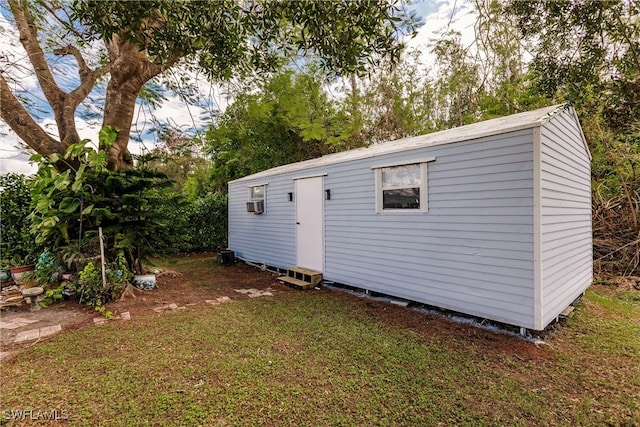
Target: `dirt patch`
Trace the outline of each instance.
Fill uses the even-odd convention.
[[[501,356],[510,356],[522,361],[534,360],[548,357],[548,352],[541,346],[512,335],[485,329],[470,324],[457,322],[432,314],[387,302],[373,300],[344,292],[328,290],[322,290],[334,294],[335,298],[347,299],[352,303],[361,306],[368,315],[378,321],[399,329],[406,329],[432,342],[446,341],[448,345],[458,345],[462,348],[471,346],[482,352]]]
[[[125,294],[121,300],[112,302],[106,305],[106,310],[111,312],[115,319],[133,318],[156,314],[160,306],[170,309],[200,305],[204,305],[219,298],[227,297],[229,301],[245,299],[255,297],[256,293],[240,292],[236,290],[255,289],[261,291],[269,291],[275,296],[293,290],[275,282],[276,275],[268,272],[264,272],[241,263],[224,267],[217,263],[215,254],[183,255],[176,258],[173,265],[159,267],[160,273],[157,277],[155,289],[149,291],[133,290]],[[34,344],[33,340],[15,343],[15,337],[26,330],[59,325],[63,331],[97,325],[96,320],[105,318],[90,307],[71,301],[65,301],[31,313],[27,304],[1,312],[0,321],[8,322],[17,318],[27,318],[36,322],[14,329],[0,328],[0,352],[9,352]],[[48,338],[37,339],[43,341]]]
[[[290,292],[304,292],[276,283],[276,275],[241,263],[223,267],[217,263],[215,254],[196,254],[173,258],[167,266],[158,260],[160,272],[157,277],[156,288],[149,291],[135,290],[126,294],[122,300],[109,303],[106,308],[117,318],[127,317],[126,312],[132,318],[150,315],[163,311],[200,305],[213,304],[225,296],[231,301],[251,298],[252,294],[245,290],[270,291],[276,297],[280,294]],[[493,354],[507,355],[526,361],[545,357],[546,352],[535,344],[498,332],[482,329],[472,325],[454,322],[441,317],[386,302],[373,300],[337,290],[323,289],[315,292],[321,292],[332,298],[342,299],[361,308],[369,316],[392,327],[406,329],[433,342],[445,340],[450,344],[457,343],[462,347],[471,346],[486,350]],[[95,325],[94,319],[102,316],[88,307],[67,301],[37,312],[38,318],[50,324],[60,324],[63,330]],[[5,340],[0,346],[1,351],[12,350],[31,343],[21,344],[9,343]],[[28,312],[28,308],[22,307],[23,312]]]

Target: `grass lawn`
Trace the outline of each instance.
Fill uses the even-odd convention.
[[[136,317],[128,322],[114,322],[64,333],[23,350],[2,365],[0,419],[8,425],[9,411],[24,409],[39,411],[56,410],[67,419],[61,425],[142,425],[471,425],[640,425],[640,294],[636,291],[620,291],[610,287],[593,286],[571,319],[551,332],[540,346],[395,306],[366,300],[337,291],[293,292],[213,306],[203,304],[178,311]]]

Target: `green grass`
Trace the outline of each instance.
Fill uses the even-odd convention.
[[[463,335],[429,334],[368,314],[365,305],[335,293],[304,292],[283,294],[271,299],[244,300],[220,306],[203,306],[73,331],[24,350],[2,366],[2,410],[30,409],[63,411],[69,416],[68,425],[293,425],[472,425],[640,425],[640,309],[629,301],[602,296],[597,289],[590,291],[570,323],[552,332],[536,357],[524,358],[514,350],[494,349],[491,342],[484,343]],[[511,338],[515,349],[534,346]]]

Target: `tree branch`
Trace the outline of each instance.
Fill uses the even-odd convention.
[[[79,70],[79,76],[82,81],[86,75],[92,71],[88,66],[81,53],[76,47],[71,45],[67,45],[67,46],[55,49],[53,51],[54,54],[59,56],[72,55],[76,60],[78,64]]]
[[[57,107],[61,107],[65,94],[57,85],[50,70],[43,51],[38,42],[37,37],[37,30],[29,11],[26,8],[19,0],[9,0],[10,8],[15,20],[20,36],[20,41],[25,49],[35,70],[36,76],[45,96],[55,112]]]
[[[2,72],[0,72],[0,116],[21,139],[37,152],[44,155],[48,155],[54,153],[65,154],[65,148],[38,125],[30,115],[25,108],[12,93]]]

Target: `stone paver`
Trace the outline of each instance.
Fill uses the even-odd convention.
[[[61,325],[57,324],[59,325],[47,326],[49,327],[43,327],[39,329],[40,335],[42,337],[48,336],[56,333],[61,331],[62,329]]]
[[[34,340],[39,338],[40,337],[40,333],[39,329],[34,329],[32,330],[22,331],[17,334],[14,341],[17,343]]]
[[[178,307],[178,305],[174,303],[171,303],[153,308],[152,310],[159,313],[162,312],[169,310],[174,311],[180,309],[187,308],[185,307]]]
[[[271,296],[275,295],[271,292],[273,288],[268,288],[264,290],[260,290],[252,288],[253,289],[234,289],[234,291],[247,295],[250,298],[254,298],[266,296]]]
[[[38,320],[18,317],[7,320],[0,320],[0,328],[5,329],[11,329],[9,330],[15,329],[31,324],[38,322]]]
[[[12,322],[8,322],[0,321],[0,329],[15,329],[21,327],[21,325],[17,323]]]

